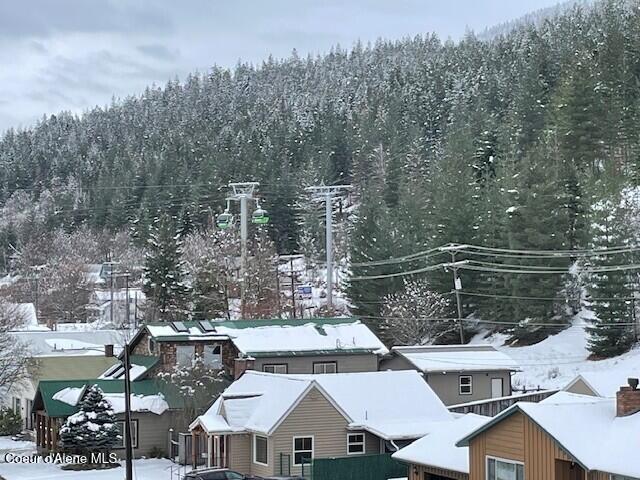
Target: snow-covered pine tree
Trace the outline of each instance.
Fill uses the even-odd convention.
[[[619,355],[629,350],[635,342],[633,302],[634,291],[638,288],[637,276],[627,271],[592,272],[588,285],[588,300],[597,318],[589,329],[589,350],[597,357],[610,357]],[[612,199],[599,202],[593,207],[593,220],[592,227],[593,233],[592,248],[599,249],[626,246],[637,243],[633,230],[634,223],[630,217],[630,209],[620,197],[616,196]],[[630,253],[611,255],[598,255],[591,258],[590,266],[592,269],[605,268],[614,265],[632,264],[637,262]]]
[[[405,281],[402,290],[388,295],[384,297],[382,311],[383,320],[380,329],[383,340],[390,345],[418,345],[438,343],[448,343],[449,338],[458,336],[458,323],[446,321],[448,302],[445,297],[431,290],[427,281],[423,279]]]
[[[119,443],[122,437],[116,423],[116,419],[111,404],[105,399],[102,391],[96,384],[87,389],[79,404],[79,411],[68,417],[60,431],[60,438],[63,448],[68,451],[78,452],[107,451]]]
[[[145,260],[143,290],[150,304],[146,311],[150,313],[152,321],[158,319],[166,321],[184,318],[187,314],[188,295],[190,288],[184,281],[187,274],[182,257],[182,240],[175,227],[174,221],[166,215],[156,219],[152,226],[147,244],[147,251]]]

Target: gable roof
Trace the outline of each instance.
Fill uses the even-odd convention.
[[[516,362],[509,356],[490,345],[475,345],[417,346],[401,346],[392,348],[392,352],[402,356],[416,368],[425,373],[475,371],[517,371],[518,367]]]
[[[362,354],[367,353],[386,354],[388,350],[372,331],[358,319],[350,318],[319,318],[306,320],[286,320],[280,319],[262,320],[165,322],[146,325],[145,328],[156,341],[165,341],[230,340],[241,353],[252,357],[310,355],[337,353]]]
[[[469,473],[469,448],[464,446],[456,446],[457,440],[484,424],[490,418],[470,413],[461,416],[450,422],[444,422],[436,426],[430,433],[393,454],[393,458],[409,463],[435,467],[463,473]]]
[[[39,382],[35,395],[33,410],[45,410],[49,417],[66,417],[77,412],[78,408],[74,405],[54,398],[56,394],[66,389],[74,389],[83,390],[92,385],[97,385],[106,394],[124,394],[124,382],[119,380],[86,379],[84,380],[44,380]],[[149,396],[162,395],[170,409],[183,409],[184,403],[180,394],[164,382],[150,379],[130,383],[132,395]]]
[[[608,371],[600,371],[582,372],[562,389],[569,392],[575,384],[581,381],[592,391],[595,396],[614,398],[621,385],[627,384],[627,378],[637,376],[637,373],[630,372],[627,376],[621,372],[606,370]]]
[[[457,446],[468,446],[471,440],[518,411],[527,416],[558,444],[563,450],[587,471],[596,471],[636,477],[640,476],[640,466],[637,461],[638,445],[637,439],[640,428],[640,413],[622,417],[616,417],[616,403],[614,399],[596,397],[560,392],[539,403],[519,402],[488,421],[457,442]]]
[[[286,375],[247,371],[241,378],[228,387],[207,412],[193,422],[191,428],[200,426],[208,432],[257,432],[270,435],[310,390],[317,389],[342,414],[349,424],[349,428],[368,430],[385,439],[417,438],[429,431],[435,423],[452,420],[451,414],[420,375],[414,371],[399,371],[311,375]]]
[[[122,345],[124,337],[123,331],[111,330],[92,330],[88,331],[18,331],[10,333],[16,340],[28,345],[33,356],[50,356],[61,355],[65,356],[78,355],[82,355],[95,356],[104,351],[104,345],[112,345],[117,346]]]

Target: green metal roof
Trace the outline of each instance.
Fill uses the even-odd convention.
[[[267,319],[245,320],[208,320],[214,328],[220,326],[232,329],[243,329],[274,326],[298,326],[302,325],[315,324],[319,327],[323,325],[328,325],[351,324],[359,321],[358,317],[317,317],[319,318],[299,319]],[[183,321],[182,324],[188,329],[196,327],[203,336],[211,336],[220,335],[213,331],[204,331],[198,321]],[[160,341],[180,341],[193,340],[193,338],[187,340],[186,335],[182,335],[176,331],[174,335],[158,335],[153,337]],[[144,325],[147,326],[171,326],[171,322],[155,322]],[[321,328],[318,328],[320,334],[323,334]]]
[[[350,349],[348,348],[344,348],[340,349],[313,350],[299,351],[274,351],[246,352],[247,355],[257,358],[268,357],[303,357],[308,356],[331,355],[347,355],[370,354],[376,351],[375,349],[357,348]]]
[[[37,389],[33,407],[34,411],[44,409],[49,417],[66,417],[77,412],[78,408],[63,402],[53,399],[54,395],[65,388],[70,387],[80,388],[87,386],[97,385],[105,393],[124,393],[124,381],[119,380],[86,379],[84,380],[44,380],[39,382]],[[184,404],[182,397],[176,389],[162,381],[153,379],[131,382],[131,393],[139,395],[154,395],[161,393],[171,409],[178,409],[183,408]]]

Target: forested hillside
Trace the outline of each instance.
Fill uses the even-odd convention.
[[[1,224],[2,246],[7,255],[27,249],[58,231],[128,231],[139,247],[144,245],[154,218],[169,212],[185,235],[209,225],[210,213],[224,209],[225,185],[231,181],[260,181],[261,204],[271,212],[270,234],[279,253],[306,252],[322,256],[322,223],[304,195],[304,186],[321,183],[352,183],[358,208],[350,228],[349,246],[352,277],[364,277],[403,272],[450,260],[449,254],[414,257],[403,263],[369,263],[423,251],[453,242],[510,250],[459,254],[455,260],[469,259],[474,267],[461,270],[464,315],[487,322],[495,329],[508,328],[519,342],[534,342],[564,327],[588,296],[603,325],[594,324],[594,339],[602,333],[605,347],[595,353],[607,355],[630,348],[632,341],[633,296],[639,283],[635,270],[597,271],[597,267],[637,264],[637,249],[597,255],[592,251],[639,244],[633,189],[640,179],[640,11],[636,2],[610,0],[587,8],[577,6],[541,22],[520,24],[508,32],[483,41],[470,34],[459,42],[445,42],[432,35],[336,49],[317,58],[269,59],[259,66],[239,65],[232,71],[219,68],[159,87],[78,116],[62,113],[46,118],[29,130],[7,132],[0,143],[0,200],[4,206]],[[344,285],[354,305],[353,311],[379,326],[403,309],[389,306],[390,296],[399,299],[406,290],[444,296],[445,306],[434,300],[443,329],[433,322],[440,339],[448,339],[455,305],[451,300],[451,272],[437,269],[420,275],[353,280]],[[583,250],[585,255],[527,255],[528,251]],[[524,274],[518,270],[549,270],[544,274]],[[615,335],[617,348],[608,349]]]

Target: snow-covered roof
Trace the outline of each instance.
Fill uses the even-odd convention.
[[[582,372],[567,385],[563,390],[570,391],[573,386],[581,380],[588,387],[593,391],[594,395],[601,397],[615,397],[621,385],[626,385],[628,378],[637,376],[637,372],[629,371],[627,375],[623,371],[615,370],[613,371],[610,370],[606,371]]]
[[[506,354],[497,350],[492,345],[446,345],[444,346],[411,346],[393,347],[391,351],[403,357],[419,370],[426,373],[433,372],[462,371],[488,371],[505,370],[518,371],[518,366],[514,360]]]
[[[95,300],[100,303],[109,302],[111,301],[111,294],[110,290],[94,290],[93,295]],[[129,299],[132,301],[136,299],[139,302],[144,302],[146,297],[143,291],[139,288],[129,288]],[[113,297],[115,301],[123,301],[127,299],[127,294],[125,290],[118,289],[113,292]]]
[[[147,325],[147,329],[152,336],[158,340],[178,341],[185,340],[230,340],[240,352],[252,356],[268,356],[282,354],[294,355],[315,352],[336,352],[336,351],[388,353],[386,347],[368,327],[356,318],[320,318],[311,320],[279,320],[179,322]]]
[[[104,352],[104,345],[113,345],[117,346],[123,343],[122,332],[115,330],[96,330],[92,331],[21,331],[11,332],[11,335],[19,341],[29,346],[31,351],[34,356],[40,356],[63,355],[67,356],[74,355],[99,355]]]
[[[146,411],[160,415],[170,407],[162,394],[158,393],[153,395],[144,395],[132,394],[130,398],[130,405],[131,411],[141,412]],[[62,402],[75,407],[83,396],[87,386],[81,387],[66,387],[53,395],[52,399]],[[124,393],[103,393],[104,397],[110,404],[115,414],[122,413],[125,411],[125,400]]]
[[[159,362],[159,357],[153,356],[131,355],[130,360],[130,380],[133,381],[140,379]],[[124,379],[125,370],[122,363],[118,362],[102,373],[98,378],[101,379]]]
[[[287,375],[248,371],[241,378],[228,387],[207,412],[192,423],[191,427],[200,426],[210,433],[223,431],[243,432],[252,431],[271,434],[285,417],[311,389],[318,389],[343,415],[352,430],[367,430],[383,438],[390,440],[421,437],[432,429],[435,424],[453,419],[452,415],[417,371],[398,371],[312,375]]]
[[[489,417],[469,413],[449,422],[443,422],[435,426],[430,433],[393,454],[393,458],[409,463],[435,467],[463,473],[469,473],[469,448],[464,446],[460,447],[456,446],[457,441],[488,421]]]
[[[7,303],[5,307],[8,312],[14,312],[24,323],[16,330],[23,331],[48,331],[49,329],[47,326],[39,324],[34,303]]]
[[[640,431],[640,413],[622,417],[616,417],[616,400],[609,398],[604,398],[561,392],[539,403],[519,402],[482,425],[460,441],[459,445],[467,446],[470,439],[512,414],[519,411],[526,415],[551,437],[555,439],[565,452],[588,471],[597,471],[640,478],[640,465],[637,461],[639,443],[638,431]]]

